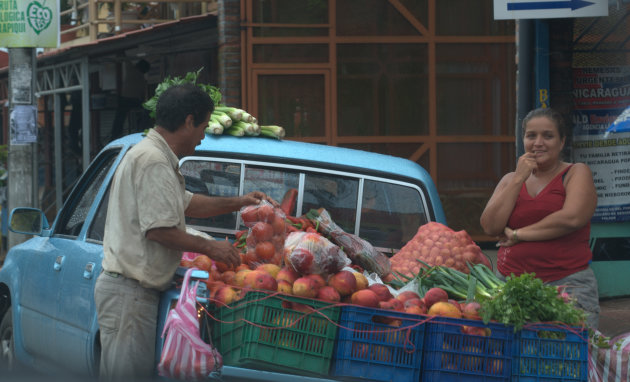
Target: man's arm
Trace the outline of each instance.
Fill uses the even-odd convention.
[[[277,206],[277,202],[270,198],[262,192],[258,191],[254,191],[242,196],[236,197],[216,197],[199,194],[194,194],[190,203],[185,211],[186,216],[196,218],[205,218],[219,215],[231,212],[237,211],[243,206],[259,204],[263,200],[269,201],[272,205]]]
[[[168,248],[183,251],[193,252],[205,254],[212,259],[236,267],[242,262],[238,251],[228,240],[208,240],[199,236],[189,234],[174,227],[151,228],[146,234],[146,238],[159,243]]]

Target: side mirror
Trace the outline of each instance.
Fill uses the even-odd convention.
[[[16,233],[35,235],[40,235],[44,229],[48,229],[48,222],[45,216],[41,210],[33,208],[22,207],[18,208],[15,208],[11,213],[9,220],[9,230]]]

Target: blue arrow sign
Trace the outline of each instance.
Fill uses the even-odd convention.
[[[569,8],[572,10],[578,9],[595,4],[591,1],[579,0],[568,0],[564,1],[539,1],[535,2],[515,3],[507,3],[507,11],[532,10],[557,9],[562,9]]]

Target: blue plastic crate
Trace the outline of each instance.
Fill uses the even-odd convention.
[[[515,362],[513,362],[513,381],[527,382],[532,381],[588,381],[588,330],[584,328],[564,328],[554,325],[535,324],[531,325],[517,333],[514,352],[515,356]]]
[[[341,310],[338,333],[330,375],[336,379],[353,380],[398,381],[418,381],[420,376],[424,335],[426,317],[394,311],[355,306],[343,306]]]
[[[485,324],[481,321],[443,317],[434,317],[427,324],[425,338],[421,378],[423,382],[436,381],[444,382],[449,381],[510,381],[512,369],[513,342],[515,336],[513,327],[494,323]],[[480,334],[468,334],[464,330],[474,330],[469,328],[475,328]]]

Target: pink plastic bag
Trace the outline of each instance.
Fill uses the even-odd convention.
[[[600,331],[595,331],[595,336],[589,340],[588,379],[589,382],[625,382],[630,381],[630,333],[625,333],[617,336],[607,341],[603,341],[604,346],[599,345],[592,339],[595,337],[605,338]]]
[[[198,380],[207,379],[210,375],[219,376],[223,364],[222,355],[211,345],[200,339],[196,297],[199,280],[191,286],[189,285],[190,275],[193,269],[188,269],[185,275],[177,305],[168,314],[162,335],[162,338],[166,337],[158,366],[159,375],[164,377],[185,380]]]
[[[196,257],[200,255],[199,253],[191,252],[183,252],[182,255],[182,260],[189,261],[193,261]]]

